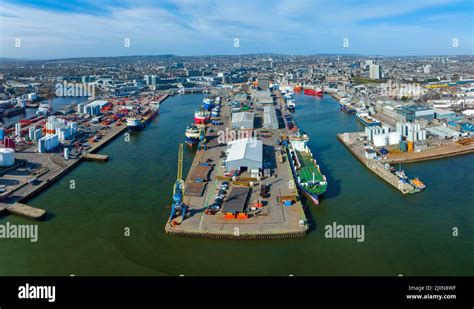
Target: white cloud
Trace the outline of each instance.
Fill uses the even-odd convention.
[[[421,25],[393,25],[387,24],[363,25],[362,21],[369,19],[396,16],[450,2],[446,0],[430,1],[416,1],[378,2],[289,0],[274,1],[240,0],[214,1],[192,0],[171,0],[172,9],[145,1],[137,3],[132,1],[127,8],[110,6],[106,8],[109,14],[101,15],[47,10],[15,4],[0,3],[2,18],[0,25],[0,56],[37,58],[175,53],[185,55],[198,54],[270,52],[293,53],[331,53],[412,54],[416,53],[431,54],[466,53],[472,50],[469,28],[469,20],[447,14],[432,15],[431,19],[439,21],[440,25],[435,29]],[[449,44],[451,37],[458,37],[464,44],[462,49],[452,50]],[[349,49],[342,49],[342,40],[347,36],[351,43]],[[22,48],[14,48],[14,40],[17,36],[22,39]],[[234,37],[241,38],[241,46],[238,50],[233,47]],[[131,38],[131,48],[124,48],[123,38]],[[467,29],[455,25],[454,19],[466,22]],[[452,26],[443,29],[443,22]],[[447,41],[445,47],[441,41],[444,37]]]

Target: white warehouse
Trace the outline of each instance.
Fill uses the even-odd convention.
[[[225,166],[227,171],[236,170],[245,171],[243,170],[261,169],[263,166],[263,146],[262,141],[255,138],[246,138],[232,141],[227,144],[227,158],[225,161]]]

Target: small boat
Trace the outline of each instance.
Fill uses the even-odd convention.
[[[392,173],[396,172],[396,168],[392,166],[388,163],[385,163],[384,165],[386,169],[390,171]]]
[[[294,101],[292,100],[288,100],[286,104],[289,110],[294,110],[296,107],[296,105]]]
[[[403,180],[407,180],[408,178],[403,170],[399,170],[401,171],[396,171],[395,174],[399,179]]]
[[[415,178],[411,180],[410,179],[410,184],[421,190],[423,190],[427,187],[426,186],[419,178]]]

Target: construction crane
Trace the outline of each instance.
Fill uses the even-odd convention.
[[[173,201],[170,218],[170,223],[178,213],[181,213],[183,222],[186,214],[186,205],[183,204],[184,182],[182,178],[183,154],[183,144],[181,143],[179,144],[178,161],[178,167],[177,178],[173,190]]]

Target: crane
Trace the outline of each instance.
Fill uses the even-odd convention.
[[[170,218],[170,222],[174,219],[175,215],[176,215],[180,212],[182,216],[182,220],[184,220],[186,213],[186,205],[184,205],[182,201],[183,197],[184,189],[184,182],[182,178],[183,154],[183,144],[181,143],[179,144],[178,159],[178,165],[177,178],[173,188],[173,201],[171,213]]]
[[[204,127],[200,127],[199,132],[200,133],[199,135],[198,152],[202,146],[204,150],[207,150],[206,142],[206,138],[205,133],[206,130],[205,125]]]

